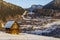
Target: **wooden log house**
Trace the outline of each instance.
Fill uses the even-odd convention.
[[[12,20],[10,21],[8,21],[5,26],[5,29],[6,33],[14,34],[18,34],[22,31],[20,29],[19,31],[19,26],[17,22]]]

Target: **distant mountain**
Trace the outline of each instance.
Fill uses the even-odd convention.
[[[53,0],[41,8],[39,9],[34,9],[33,11],[35,14],[35,16],[39,16],[39,17],[43,16],[44,18],[44,16],[48,17],[57,18],[58,19],[59,18],[60,20],[60,0]]]
[[[31,12],[31,11],[35,14],[31,16],[36,17],[50,17],[60,19],[60,0],[52,0],[52,1],[45,5],[46,6],[38,5],[33,5],[29,8],[27,10]]]
[[[28,14],[32,17],[37,17],[39,14],[36,15],[36,10],[38,9],[42,9],[44,7],[41,5],[32,5],[31,7],[26,9],[26,10],[30,12]]]
[[[31,8],[40,9],[44,6],[41,5],[32,5]]]
[[[0,0],[0,20],[6,21],[6,19],[10,17],[10,18],[14,17],[18,15],[22,15],[24,11],[24,9],[22,7],[14,5],[15,4],[8,3],[4,1]]]
[[[45,9],[51,9],[60,10],[60,0],[54,0],[52,1],[43,7]]]
[[[26,9],[29,11],[34,11],[36,9],[42,9],[44,7],[41,5],[33,5],[29,8]]]
[[[55,18],[60,19],[60,0],[54,0],[52,1],[43,7],[43,9],[47,10],[51,10],[50,14],[49,11],[48,13],[46,13],[50,15],[52,12],[53,18]]]

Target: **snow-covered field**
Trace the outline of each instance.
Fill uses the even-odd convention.
[[[32,34],[20,33],[19,35],[15,35],[2,32],[0,32],[0,40],[60,40],[60,38],[47,37],[43,36],[33,35]]]

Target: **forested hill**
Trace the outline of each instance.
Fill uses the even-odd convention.
[[[17,6],[13,4],[3,1],[0,1],[0,20],[6,21],[6,19],[10,17],[14,17],[18,15],[22,15],[24,11],[24,9],[19,6]]]
[[[53,0],[42,8],[46,9],[49,9],[60,10],[60,0]]]

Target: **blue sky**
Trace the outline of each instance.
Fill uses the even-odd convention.
[[[45,5],[53,0],[5,0],[3,1],[9,2],[16,5],[21,6],[23,8],[28,8],[32,6],[30,5],[35,5],[33,4],[40,5]]]

